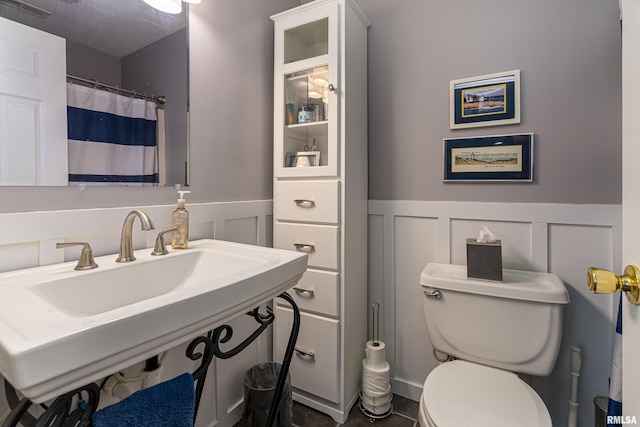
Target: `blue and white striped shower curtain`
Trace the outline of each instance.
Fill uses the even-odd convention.
[[[120,183],[130,185],[153,185],[158,183],[157,105],[153,102],[124,96],[93,88],[67,83],[67,103],[69,170],[69,182],[74,183]]]
[[[622,414],[622,291],[619,296],[620,296],[618,308],[618,313],[613,343],[612,360],[609,390],[609,398],[607,414],[607,427],[618,427],[622,426],[617,421]]]

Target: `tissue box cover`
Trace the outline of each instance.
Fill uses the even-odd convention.
[[[494,242],[478,242],[473,238],[467,238],[466,242],[467,248],[467,277],[470,278],[495,281],[502,281],[502,268],[501,241],[497,240]]]

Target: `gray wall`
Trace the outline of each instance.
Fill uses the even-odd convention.
[[[75,76],[98,81],[103,83],[122,87],[121,74],[121,63],[120,58],[108,55],[88,47],[68,40],[66,44],[67,66],[67,73]]]
[[[569,203],[621,203],[621,50],[618,2],[613,0],[548,0],[526,1],[499,0],[438,2],[418,0],[391,1],[383,0],[356,0],[372,23],[369,32],[369,199]],[[534,184],[467,184],[442,182],[442,138],[520,133],[535,132]],[[453,131],[449,130],[449,80],[512,70],[521,69],[522,120],[520,125],[488,127]]]
[[[431,2],[420,0],[356,0],[372,23],[369,33],[369,119],[370,199],[533,202],[607,204],[621,203],[621,58],[617,2],[613,0],[515,1],[506,0]],[[241,0],[233,2],[204,2],[190,8],[191,72],[191,201],[266,199],[272,198],[272,129],[273,25],[268,16],[298,5],[300,0]],[[442,138],[501,134],[533,131],[536,136],[534,184],[442,184]],[[522,124],[514,126],[502,126],[453,131],[448,128],[448,86],[449,80],[520,68],[522,75]],[[89,188],[83,192],[75,188],[5,188],[0,188],[0,212],[159,204],[175,202],[172,188]]]
[[[268,1],[242,0],[230,2],[202,2],[203,8],[191,8],[190,20],[191,30],[190,44],[193,56],[191,60],[191,125],[192,148],[191,159],[191,178],[194,188],[190,198],[204,201],[268,199],[272,198],[273,174],[273,26],[270,16],[298,5],[300,1],[286,0]]]

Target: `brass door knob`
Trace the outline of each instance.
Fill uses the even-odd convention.
[[[640,269],[634,265],[629,265],[625,267],[624,274],[619,276],[607,270],[600,269],[593,267],[589,268],[587,274],[587,281],[589,289],[594,293],[614,293],[619,290],[625,292],[629,301],[634,304],[640,304],[640,288],[639,284],[640,278]]]

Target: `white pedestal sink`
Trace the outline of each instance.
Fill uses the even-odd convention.
[[[75,272],[73,262],[22,270],[0,274],[0,373],[17,389],[34,402],[43,402],[157,354],[206,332],[272,299],[295,284],[306,269],[307,255],[295,252],[214,240],[191,241],[189,249],[172,251],[164,256],[150,256],[151,249],[135,251],[136,261],[124,264],[115,263],[116,255],[96,257],[99,269]]]

